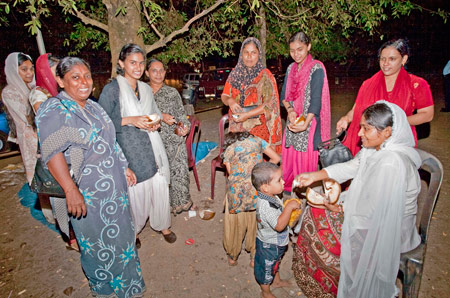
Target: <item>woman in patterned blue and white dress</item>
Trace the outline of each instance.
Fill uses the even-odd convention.
[[[49,99],[40,106],[36,119],[41,147],[42,160],[46,163],[51,173],[65,191],[68,213],[72,215],[70,219],[81,251],[81,265],[88,279],[93,295],[103,297],[142,297],[145,287],[135,244],[135,234],[131,216],[127,188],[127,183],[131,185],[136,183],[136,177],[132,171],[128,169],[128,164],[116,139],[115,129],[111,120],[101,106],[88,99],[91,92],[93,83],[89,66],[85,61],[78,58],[66,57],[57,66],[57,82],[63,90],[55,97]]]

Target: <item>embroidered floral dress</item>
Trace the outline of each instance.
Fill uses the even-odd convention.
[[[184,206],[191,201],[189,190],[189,184],[190,184],[187,152],[185,142],[185,138],[177,135],[173,132],[177,124],[169,125],[162,121],[160,133],[166,151],[170,166],[170,171],[171,183],[169,187],[170,197],[170,204],[173,209],[179,206]],[[154,95],[155,101],[161,113],[169,114],[173,116],[177,122],[181,122],[189,128],[190,124],[183,107],[181,98],[177,90],[164,84]]]
[[[272,73],[268,69],[264,67],[262,61],[261,44],[257,38],[249,37],[243,41],[237,65],[231,72],[225,84],[223,93],[236,101],[243,108],[251,106],[264,106],[264,113],[240,123],[234,121],[231,110],[229,110],[229,132],[241,132],[245,131],[268,142],[279,155],[281,152],[282,134],[282,130],[279,99],[276,81]],[[259,52],[257,63],[252,67],[248,67],[244,64],[243,57],[243,50],[248,43],[253,43],[257,48]]]
[[[40,106],[36,119],[43,161],[47,164],[50,159],[59,153],[63,153],[70,170],[84,198],[87,209],[87,215],[78,219],[70,218],[81,252],[81,263],[90,285],[93,296],[103,297],[141,297],[145,287],[135,244],[135,235],[130,212],[125,173],[128,164],[115,137],[115,130],[111,120],[101,107],[89,99],[83,109],[65,93],[61,92],[57,98],[50,98]]]
[[[267,148],[268,143],[260,138],[252,136],[242,141],[238,141],[229,146],[226,150],[224,156],[224,163],[230,163],[231,167],[231,170],[228,177],[227,195],[229,210],[229,214],[235,214],[240,212],[251,211],[255,210],[258,196],[256,189],[253,186],[251,180],[251,171],[256,164],[263,161],[262,157],[263,151]]]

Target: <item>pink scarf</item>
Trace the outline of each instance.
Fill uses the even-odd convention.
[[[51,71],[48,60],[48,55],[51,53],[47,53],[38,57],[37,61],[36,62],[36,85],[45,89],[49,91],[52,96],[56,96],[58,94],[57,85],[56,79],[54,77]]]
[[[320,118],[321,127],[320,128],[322,141],[330,139],[331,112],[330,105],[330,97],[328,83],[325,66],[319,60],[313,60],[310,53],[299,69],[297,62],[293,64],[289,73],[286,89],[285,101],[294,101],[294,108],[298,116],[302,115],[304,111],[304,95],[306,87],[309,82],[310,72],[313,67],[317,62],[321,65],[324,72],[324,78],[322,92]]]

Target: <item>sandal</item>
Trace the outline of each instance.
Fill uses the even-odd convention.
[[[170,232],[169,234],[163,234],[161,231],[161,233],[163,236],[166,242],[170,243],[174,243],[175,242],[177,238],[175,233],[171,231]]]
[[[176,209],[177,214],[179,214],[185,211],[189,211],[193,207],[193,203],[194,202],[190,201],[185,204],[181,206],[177,206]]]
[[[73,250],[79,252],[80,252],[80,250],[76,239],[70,239],[68,243],[66,243],[66,249],[69,250]]]

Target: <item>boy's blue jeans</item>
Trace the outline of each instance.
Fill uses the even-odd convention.
[[[275,275],[278,271],[281,260],[287,250],[287,246],[280,246],[263,242],[256,237],[256,251],[254,263],[254,272],[256,281],[260,284],[266,285],[270,285],[273,281]]]

